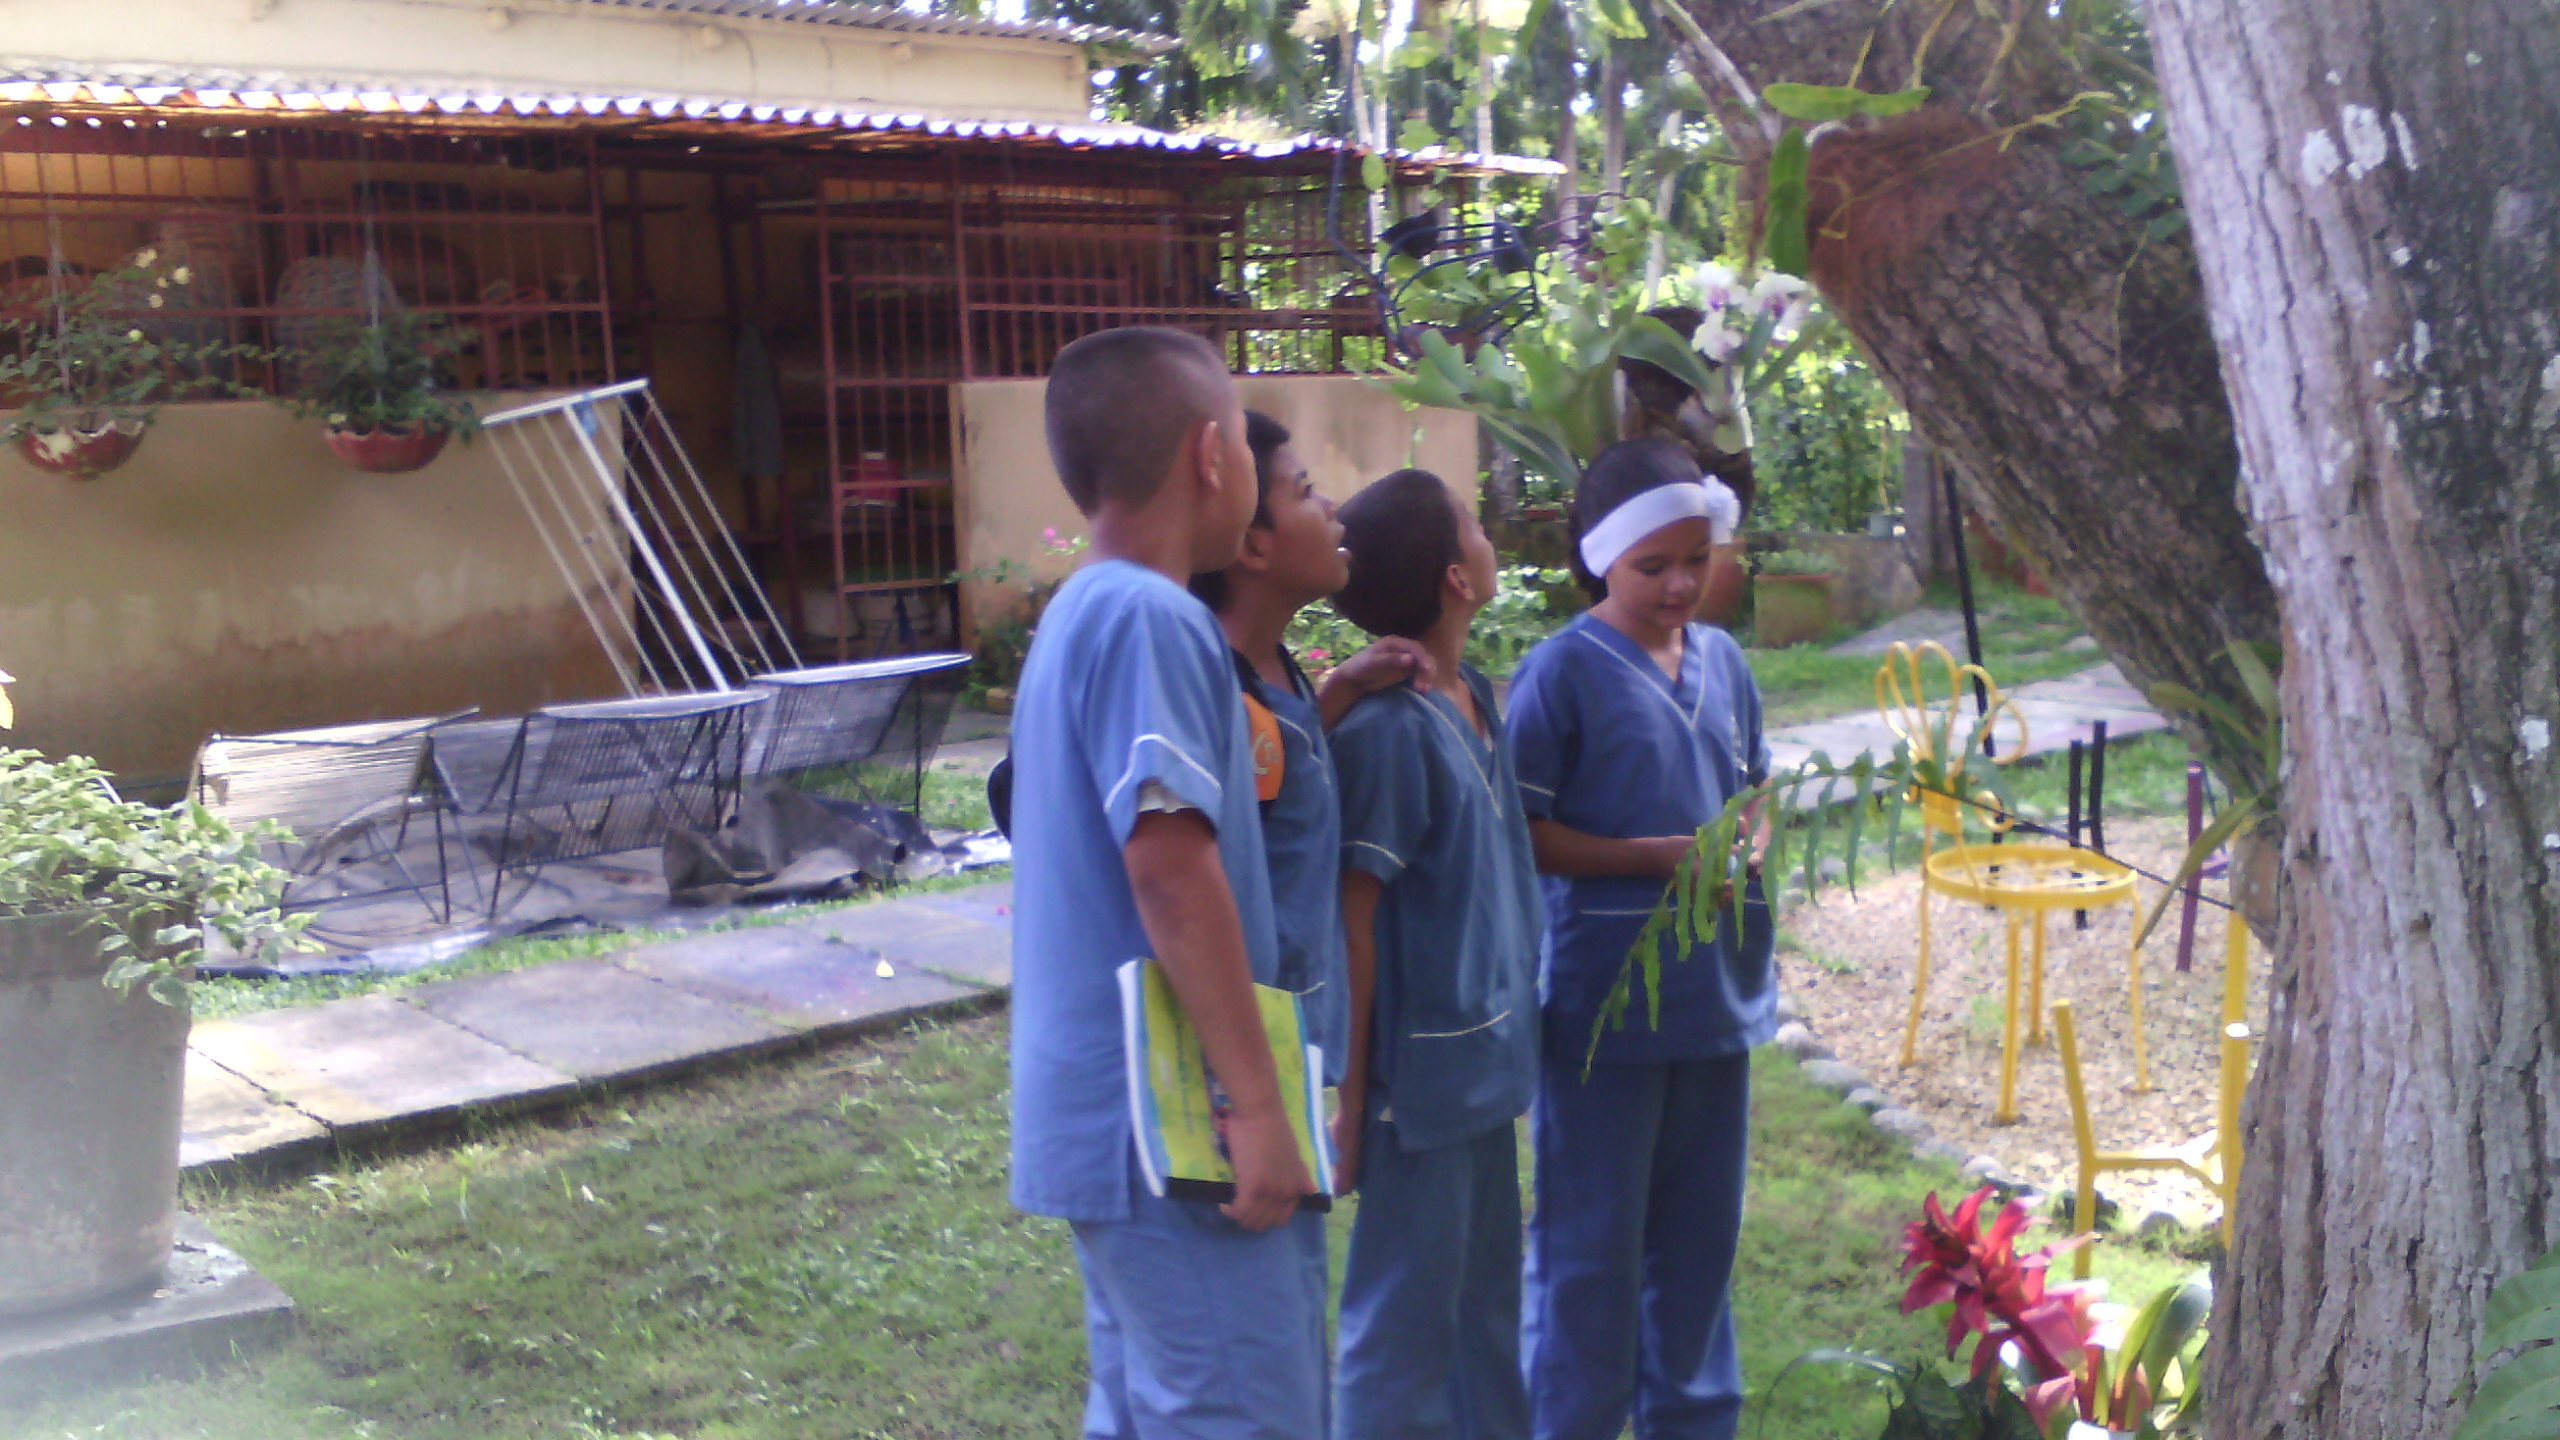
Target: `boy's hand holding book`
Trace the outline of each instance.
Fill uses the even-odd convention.
[[[1230,1114],[1226,1134],[1230,1161],[1235,1173],[1236,1198],[1220,1206],[1222,1213],[1247,1230],[1266,1231],[1290,1220],[1303,1197],[1317,1192],[1284,1109],[1275,1094],[1266,1104],[1249,1110],[1240,1103]]]

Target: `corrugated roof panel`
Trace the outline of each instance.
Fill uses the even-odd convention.
[[[583,0],[597,7],[661,12],[705,19],[766,20],[913,33],[1039,40],[1154,55],[1172,50],[1180,43],[1173,37],[1126,29],[1036,20],[1004,21],[922,13],[897,6],[850,3],[839,0]]]
[[[1200,134],[1177,134],[1118,124],[955,120],[907,113],[890,115],[781,107],[713,97],[504,95],[472,93],[426,95],[328,84],[298,85],[281,77],[201,74],[137,67],[116,70],[115,79],[91,78],[66,65],[0,61],[0,102],[187,110],[241,110],[431,116],[515,116],[531,119],[628,118],[645,128],[650,121],[696,121],[759,133],[818,138],[832,132],[1047,144],[1078,150],[1134,149],[1275,161],[1301,156],[1362,153],[1358,147],[1329,137],[1304,135],[1280,142],[1254,142]],[[1552,161],[1510,156],[1481,156],[1438,148],[1392,154],[1399,166],[1480,174],[1551,176],[1562,172]]]

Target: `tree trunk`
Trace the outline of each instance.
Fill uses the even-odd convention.
[[[2550,746],[2560,707],[2560,100],[2560,29],[2546,0],[2151,0],[2157,53],[2247,470],[2246,492],[2282,605],[2289,749],[2284,904],[2270,1028],[2251,1090],[2238,1238],[2216,1305],[2209,1409],[2216,1437],[2428,1440],[2450,1433],[2468,1397],[2488,1290],[2560,1238],[2550,1191],[2560,1154],[2560,760]]]
[[[1952,517],[1948,514],[1945,491],[1937,461],[1923,438],[1916,432],[1905,437],[1902,461],[1902,504],[1904,519],[1904,551],[1916,575],[1926,584],[1953,576]]]
[[[1767,131],[1746,92],[1781,80],[1882,90],[1926,83],[1938,99],[1897,120],[1828,126],[1813,144],[1813,279],[1937,457],[1955,468],[2004,533],[2024,547],[2135,684],[2171,681],[2237,703],[2243,694],[2221,652],[2233,641],[2274,638],[2274,598],[2234,501],[2239,460],[2192,255],[2184,236],[2149,241],[2111,198],[2088,194],[2080,172],[2061,162],[2059,129],[2029,122],[2065,108],[2098,80],[2069,58],[2071,38],[2037,6],[1820,6],[1788,14],[1763,0],[1680,0],[1740,76],[1684,38],[1683,58],[1724,112],[1725,132],[1753,160],[1745,195],[1757,190]],[[2256,756],[2188,727],[2226,775],[2245,787],[2267,781]]]
[[[1598,72],[1598,102],[1603,144],[1600,189],[1603,207],[1614,209],[1625,192],[1626,142],[1625,109],[1626,82],[1617,41],[1602,39]]]

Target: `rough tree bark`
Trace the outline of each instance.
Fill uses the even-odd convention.
[[[2560,1237],[2551,1189],[2560,1154],[2560,682],[2560,13],[2543,0],[2152,0],[2155,46],[2246,464],[2245,490],[2282,606],[2289,752],[2285,903],[2271,1021],[2251,1095],[2237,1243],[2217,1306],[2210,1407],[2216,1437],[2427,1440],[2450,1433],[2467,1393],[2488,1289]]]
[[[2217,659],[2231,641],[2274,638],[2274,598],[2234,501],[2238,456],[2191,251],[2184,236],[2148,243],[2112,199],[2091,196],[2058,154],[2063,136],[2051,125],[2029,125],[2095,85],[2042,5],[1838,3],[1774,19],[1770,0],[1678,0],[1739,73],[1738,86],[1692,44],[1684,55],[1753,165],[1746,182],[1756,187],[1767,135],[1737,92],[1778,81],[1934,90],[1927,106],[1898,120],[1828,126],[1813,141],[1813,280],[1911,416],[1914,429],[2070,602],[2135,684],[2172,680],[2209,695],[2240,699],[2235,674]],[[2254,756],[2190,730],[2227,774],[2250,786],[2267,780]]]

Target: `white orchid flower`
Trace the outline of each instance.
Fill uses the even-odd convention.
[[[156,248],[146,248],[133,257],[133,265],[138,268],[147,268],[155,264],[158,258]]]
[[[1755,312],[1771,315],[1780,314],[1806,292],[1807,286],[1801,279],[1783,272],[1772,270],[1761,275],[1750,288],[1750,302]]]
[[[1720,263],[1711,261],[1700,265],[1696,278],[1700,308],[1711,313],[1732,308],[1744,297],[1739,278],[1731,268]]]
[[[1743,332],[1727,327],[1711,316],[1708,321],[1700,326],[1693,339],[1693,345],[1703,356],[1720,364],[1727,362],[1744,346],[1747,337]]]

